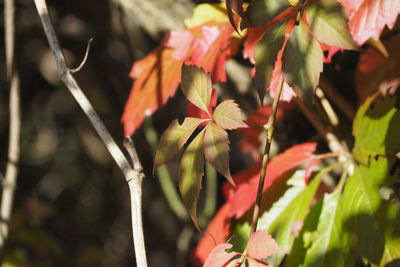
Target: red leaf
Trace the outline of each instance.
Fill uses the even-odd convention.
[[[318,165],[321,160],[319,159],[314,159],[316,160],[312,160],[308,166],[306,167],[305,171],[305,175],[304,180],[307,185],[309,183],[309,179],[313,170],[314,166]]]
[[[165,104],[169,97],[175,94],[177,87],[180,82],[181,76],[182,61],[177,60],[171,56],[175,50],[167,48],[158,48],[142,60],[135,62],[130,73],[130,77],[136,79],[133,85],[127,102],[125,106],[122,121],[124,124],[124,134],[128,136],[132,135],[141,124],[146,116],[150,115],[161,106]]]
[[[221,267],[225,265],[230,259],[239,254],[238,252],[226,252],[226,250],[231,248],[232,244],[227,243],[223,243],[216,246],[211,252],[205,262],[203,267]]]
[[[391,29],[394,25],[400,12],[400,1],[396,0],[338,0],[344,7],[349,17],[349,25],[351,33],[355,41],[360,45],[361,45],[370,38],[378,40],[381,32],[386,24]]]
[[[209,116],[206,112],[192,104],[189,100],[188,102],[187,111],[187,117],[194,117],[198,118],[205,119],[209,118]],[[217,102],[217,94],[216,90],[213,89],[212,92],[209,110],[209,113],[212,114],[212,108],[214,108],[216,106]],[[203,126],[208,123],[206,122],[205,122],[199,126]]]
[[[194,251],[193,260],[196,266],[201,266],[205,261],[211,251],[215,246],[217,244],[225,242],[225,241],[229,234],[230,221],[230,217],[228,215],[230,208],[231,208],[229,203],[225,203],[214,216],[207,228],[205,232],[206,233],[199,242],[196,247]]]
[[[306,143],[294,146],[288,149],[271,160],[268,165],[265,183],[263,188],[263,192],[277,179],[283,175],[286,172],[294,168],[304,162],[313,158],[313,153],[316,148],[316,143]],[[234,190],[229,195],[228,201],[231,205],[232,209],[231,210],[230,215],[239,218],[249,209],[250,209],[255,202],[260,171],[261,164],[259,162],[251,168],[257,168],[258,165],[258,170],[253,176],[248,178],[247,182],[237,181],[236,179],[236,175],[232,178],[237,186],[237,190],[226,184],[224,186],[224,191],[229,191]]]
[[[286,251],[280,248],[270,234],[268,234],[265,230],[261,230],[253,233],[252,233],[250,237],[247,245],[247,249],[248,255],[254,258],[259,260],[267,258],[274,254],[281,253],[286,253]]]
[[[192,33],[190,31],[186,30],[176,30],[168,33],[166,40],[164,45],[167,47],[172,48],[174,49],[174,53],[172,55],[175,59],[183,61],[186,59],[190,52],[191,47],[193,40],[194,42],[194,37]]]

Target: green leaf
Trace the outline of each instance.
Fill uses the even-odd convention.
[[[250,25],[245,25],[241,27],[249,27],[247,26],[257,27],[262,26],[271,20],[287,8],[292,6],[290,4],[287,0],[253,0],[250,4],[245,13],[246,13],[247,17],[249,21]]]
[[[172,158],[182,147],[186,142],[193,132],[201,123],[205,121],[204,119],[186,117],[181,126],[178,121],[179,120],[174,120],[165,131],[161,137],[157,149],[155,157],[153,171],[157,169],[160,166],[164,164]]]
[[[201,187],[201,179],[202,181],[204,162],[203,150],[204,128],[195,138],[189,145],[185,151],[182,157],[181,164],[179,188],[185,205],[192,220],[198,230],[200,231],[197,216],[197,202],[199,194]]]
[[[255,78],[255,85],[258,92],[261,100],[264,99],[265,94],[266,90],[269,86],[271,81],[277,55],[279,51],[282,47],[284,42],[285,32],[287,23],[282,23],[275,26],[266,33],[261,41],[257,43],[255,50],[255,65],[256,69]]]
[[[394,155],[400,151],[400,111],[395,107],[396,103],[396,96],[383,97],[376,94],[367,99],[359,109],[356,115],[353,126],[353,134],[355,137],[355,143],[353,151],[353,154],[358,161],[364,164],[368,164],[370,158],[379,155]]]
[[[182,77],[181,86],[183,93],[188,100],[201,109],[208,113],[210,112],[208,110],[210,103],[212,91],[212,85],[210,77],[204,70],[195,66],[183,65],[182,70]]]
[[[225,129],[229,129],[229,130],[247,126],[243,121],[243,116],[241,111],[237,104],[232,100],[225,100],[217,106],[212,116],[215,122],[221,127]]]
[[[310,248],[307,251],[305,258],[304,266],[310,267],[323,266],[333,266],[344,267],[346,256],[349,252],[347,244],[341,244],[341,235],[342,231],[341,226],[341,210],[339,207],[340,191],[336,191],[333,193],[324,195],[321,212],[318,221],[318,227],[315,233],[313,233],[315,237]]]
[[[319,82],[319,78],[323,68],[323,55],[319,43],[307,30],[306,25],[302,22],[299,26],[295,27],[292,32],[283,54],[283,73],[285,81],[293,88],[298,96],[307,102],[311,102],[314,94],[314,91]]]
[[[310,8],[306,10],[307,19],[310,26],[311,30],[318,41],[328,45],[346,49],[358,50],[358,47],[352,39],[348,25],[340,6],[336,1],[322,1],[317,3]],[[333,5],[329,4],[333,2]]]
[[[310,204],[317,190],[323,175],[327,171],[321,171],[321,174],[316,177],[311,183],[306,186],[304,183],[304,171],[297,171],[292,178],[288,181],[288,185],[292,185],[278,201],[274,203],[270,210],[261,216],[258,223],[258,230],[265,230],[273,236],[280,247],[285,250],[290,251],[295,237],[291,234],[292,224],[296,222],[301,221],[305,218],[308,212]],[[267,261],[272,264],[278,266],[284,257],[283,255],[274,255]]]
[[[207,162],[208,162],[220,173],[227,178],[230,183],[234,185],[229,168],[229,142],[227,132],[219,126],[213,122],[211,122],[206,126],[204,140],[204,154]]]
[[[400,211],[398,207],[388,201],[383,199],[380,194],[380,188],[391,180],[400,180],[400,176],[392,177],[390,175],[391,165],[386,157],[379,157],[371,159],[370,166],[358,165],[354,171],[354,175],[349,178],[345,187],[340,205],[343,214],[342,219],[343,237],[346,243],[352,245],[352,250],[356,252],[355,258],[361,257],[373,265],[386,266],[391,266],[386,264],[400,258]]]

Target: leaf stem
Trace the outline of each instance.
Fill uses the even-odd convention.
[[[267,170],[267,166],[270,158],[269,156],[272,139],[275,128],[276,113],[277,113],[279,103],[284,81],[282,75],[281,75],[274,99],[273,98],[272,110],[267,123],[264,127],[267,133],[266,142],[263,155],[262,162],[261,172],[259,181],[258,186],[256,199],[252,218],[250,235],[256,231],[258,222],[261,204],[263,189]],[[238,262],[237,266],[243,263],[247,254],[247,247]]]

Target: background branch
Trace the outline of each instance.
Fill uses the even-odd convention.
[[[2,192],[0,212],[0,255],[3,255],[5,242],[8,237],[9,229],[9,223],[11,215],[18,172],[18,165],[20,154],[20,133],[21,123],[19,78],[15,66],[14,52],[15,28],[15,15],[14,0],[5,0],[4,4],[5,30],[6,69],[7,73],[7,83],[10,89],[9,104],[9,130],[8,153],[8,159],[6,167],[5,176],[2,182]]]
[[[115,161],[123,173],[125,178],[129,185],[131,198],[132,226],[137,266],[147,266],[146,256],[144,242],[142,225],[141,204],[141,197],[142,191],[141,184],[143,175],[140,171],[133,169],[120,149],[116,144],[112,137],[86,97],[80,88],[67,65],[52,24],[46,4],[44,0],[34,0],[35,4],[43,25],[49,43],[57,64],[57,68],[61,79],[65,84],[83,110],[85,114],[92,124]],[[141,169],[140,161],[136,161],[136,168]],[[133,143],[132,148],[134,149]]]

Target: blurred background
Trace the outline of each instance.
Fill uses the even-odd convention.
[[[22,142],[18,181],[9,238],[3,257],[3,266],[134,266],[128,187],[121,173],[77,104],[61,82],[38,15],[32,0],[16,0],[16,62],[21,81],[22,113]],[[96,110],[118,143],[122,146],[123,132],[120,118],[133,81],[128,76],[133,61],[141,59],[160,43],[166,30],[184,28],[183,19],[190,16],[195,5],[204,1],[182,0],[47,0],[58,37],[70,68],[78,66],[84,55],[88,40],[94,38],[88,59],[82,70],[74,75]],[[172,120],[185,114],[186,103],[179,92],[135,134],[134,139],[147,176],[143,185],[144,229],[149,266],[190,266],[190,253],[201,235],[195,231],[191,222],[171,211],[161,189],[159,182],[151,173],[153,152],[149,140],[160,135]],[[223,97],[235,97],[246,112],[254,111],[257,107],[256,96],[247,92],[250,82],[250,67],[233,61],[229,63],[228,71],[229,83],[219,89]],[[309,124],[297,110],[292,110],[284,131],[277,136],[279,150],[316,137]],[[0,166],[3,173],[7,160],[8,128],[8,90],[5,78],[4,52],[0,56]],[[236,134],[231,135],[232,174],[252,164],[251,158],[239,152]],[[203,221],[204,226],[222,200],[215,196]],[[2,31],[0,43],[0,50],[4,51],[4,18],[2,13],[0,23]],[[176,161],[169,165],[172,180],[177,181]],[[211,170],[209,176],[216,176]]]

